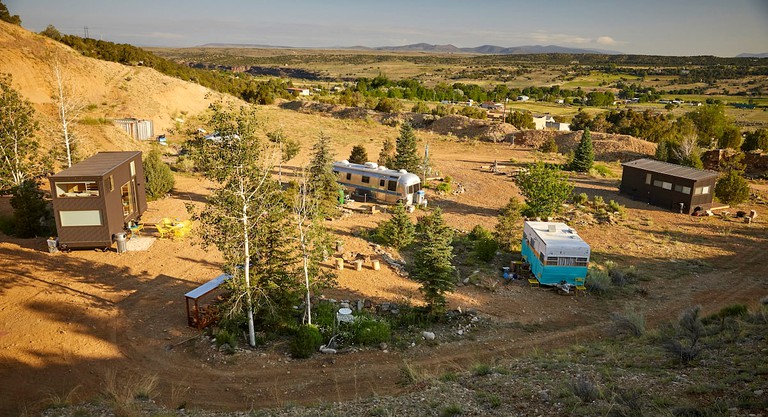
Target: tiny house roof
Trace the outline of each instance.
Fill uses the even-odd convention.
[[[53,175],[52,178],[79,177],[102,176],[112,171],[123,164],[141,154],[141,151],[121,151],[119,152],[100,152],[95,155]]]
[[[538,247],[537,242],[532,242],[534,249],[540,252],[545,252],[545,255],[560,255],[581,256],[588,257],[590,252],[590,246],[578,235],[574,229],[564,223],[558,222],[544,222],[526,221],[524,224],[524,230],[529,230],[537,236],[531,238],[537,238],[544,244],[544,248]]]
[[[644,158],[628,162],[621,164],[624,166],[631,167],[655,173],[663,174],[696,181],[716,177],[720,174],[714,171],[698,169],[690,167],[659,161]]]

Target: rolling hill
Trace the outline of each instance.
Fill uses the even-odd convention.
[[[51,97],[53,90],[52,63],[58,62],[66,83],[73,92],[72,97],[85,108],[74,133],[79,137],[82,154],[88,155],[100,150],[115,150],[140,149],[143,145],[133,140],[107,120],[115,118],[132,117],[153,120],[155,134],[165,133],[188,115],[195,115],[205,110],[212,101],[220,98],[233,99],[198,85],[163,75],[152,69],[139,66],[128,66],[85,57],[66,46],[17,26],[0,21],[0,73],[12,74],[14,87],[35,106],[41,129],[37,136],[43,147],[52,146],[56,137],[56,107]]]

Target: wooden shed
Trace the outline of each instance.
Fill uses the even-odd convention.
[[[710,209],[713,205],[713,196],[715,184],[719,174],[713,171],[699,169],[648,159],[641,159],[623,163],[623,172],[620,191],[636,200],[645,201],[653,205],[674,211],[689,214],[696,211]]]
[[[54,215],[58,234],[59,243],[62,248],[111,247],[115,234],[124,231],[128,222],[138,221],[147,208],[142,160],[142,154],[139,150],[125,152],[101,152],[50,177],[50,181]]]

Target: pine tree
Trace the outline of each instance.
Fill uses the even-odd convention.
[[[500,211],[497,224],[494,231],[494,236],[499,243],[502,249],[511,252],[517,249],[521,239],[521,222],[522,218],[521,211],[522,207],[518,200],[513,196],[507,204]]]
[[[739,204],[745,201],[749,198],[750,192],[749,183],[741,176],[742,172],[735,169],[729,169],[726,174],[717,181],[714,192],[716,197],[724,204],[735,205]]]
[[[25,180],[18,186],[13,188],[12,198],[10,200],[10,204],[14,210],[13,217],[14,221],[13,228],[14,235],[21,238],[28,238],[47,235],[52,231],[48,229],[47,221],[51,218],[51,214],[48,209],[48,204],[44,198],[44,194],[39,188],[35,180]]]
[[[390,139],[388,138],[383,141],[382,149],[380,152],[377,163],[381,166],[385,166],[389,168],[394,168],[395,143]]]
[[[145,188],[148,200],[152,201],[163,197],[174,187],[175,181],[170,167],[161,160],[161,154],[157,147],[154,147],[148,154],[143,163],[145,178]]]
[[[579,143],[574,155],[574,159],[571,165],[571,169],[578,172],[588,172],[592,167],[594,160],[594,153],[591,136],[589,128],[586,128]]]
[[[387,245],[397,249],[400,249],[411,244],[414,240],[415,226],[408,215],[402,202],[398,202],[393,210],[392,217],[387,221],[382,224],[379,228],[379,234]]]
[[[352,148],[350,156],[348,160],[350,163],[359,164],[363,164],[368,161],[368,157],[366,149],[363,145],[356,145]]]
[[[411,173],[417,173],[421,162],[417,149],[417,140],[411,124],[406,122],[401,125],[400,134],[396,142],[396,152],[392,168],[397,170],[404,169]]]
[[[411,277],[422,284],[420,290],[424,297],[429,311],[432,315],[437,315],[445,311],[446,301],[445,294],[455,290],[455,271],[452,264],[453,254],[452,240],[454,231],[443,221],[442,212],[438,207],[429,215],[419,218],[417,225],[416,243],[417,247]]]
[[[309,192],[313,194],[318,201],[318,211],[321,217],[335,217],[338,213],[338,204],[340,187],[338,183],[332,167],[334,157],[331,150],[330,137],[321,133],[317,141],[313,147],[313,156],[309,168]]]

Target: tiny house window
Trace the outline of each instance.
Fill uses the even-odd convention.
[[[114,191],[114,179],[112,175],[110,175],[108,180],[109,184],[109,192]]]
[[[652,180],[652,174],[648,173],[647,172],[645,183],[647,184],[651,184]]]
[[[131,182],[128,182],[121,187],[121,195],[122,193],[121,199],[123,210],[124,216],[128,216],[134,212],[134,206],[133,195],[132,191]]]
[[[702,186],[702,190],[701,194],[709,194],[710,190],[710,186],[704,186],[703,188]]]
[[[79,210],[77,211],[59,211],[60,221],[62,227],[87,226],[103,226],[100,210]]]
[[[672,188],[672,184],[668,182],[662,182],[662,188],[667,190],[671,190]]]
[[[362,183],[370,183],[370,177],[368,176],[362,176]]]
[[[654,180],[653,183],[653,185],[657,187],[661,187],[662,185],[662,181],[660,180]]]
[[[82,181],[78,182],[55,182],[56,196],[59,197],[86,197],[99,196],[99,191],[98,184],[94,181]]]
[[[130,164],[130,172],[132,177],[136,175],[135,161],[131,161]]]

